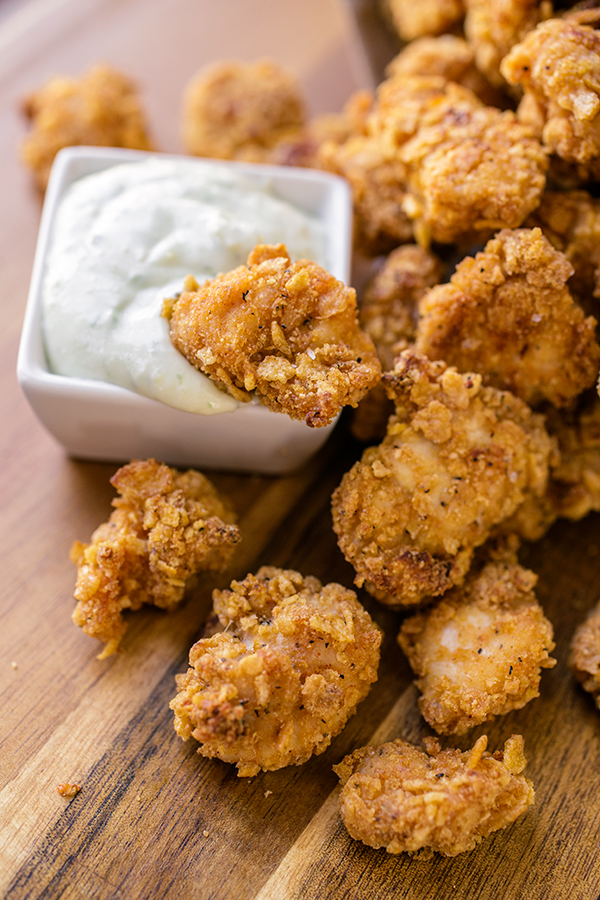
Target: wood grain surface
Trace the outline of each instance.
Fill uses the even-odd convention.
[[[516,824],[458,858],[421,860],[374,851],[349,839],[337,815],[337,780],[331,768],[345,753],[368,742],[399,737],[417,741],[429,732],[419,714],[410,673],[395,641],[400,618],[360,592],[360,597],[385,632],[381,675],[368,698],[326,753],[302,766],[239,780],[232,766],[201,758],[175,735],[168,703],[174,694],[174,675],[186,668],[187,653],[209,611],[212,582],[203,581],[184,606],[171,616],[150,608],[131,616],[121,655],[97,661],[98,644],[72,625],[74,570],[67,556],[73,539],[85,540],[108,514],[113,493],[108,480],[115,466],[71,461],[33,417],[15,381],[16,354],[39,218],[39,205],[16,153],[24,129],[17,112],[18,97],[56,72],[78,73],[95,60],[110,61],[139,80],[159,147],[180,152],[178,102],[184,83],[202,63],[218,56],[250,58],[268,54],[298,69],[314,112],[339,108],[349,90],[368,85],[370,74],[345,6],[323,0],[57,0],[29,0],[0,21],[0,284],[0,421],[1,577],[0,610],[0,894],[6,898],[148,898],[282,900],[294,898],[445,898],[597,900],[600,894],[600,718],[591,701],[574,683],[567,666],[568,643],[576,626],[600,594],[600,529],[597,515],[575,525],[558,523],[544,540],[523,550],[521,561],[540,574],[538,594],[556,631],[558,665],[543,674],[540,699],[461,740],[464,748],[485,730],[494,750],[514,731],[524,734],[528,769],[537,791],[535,806]],[[281,479],[215,473],[214,480],[238,508],[243,539],[228,572],[214,581],[222,586],[267,562],[351,586],[353,573],[336,547],[329,510],[330,494],[360,453],[342,421],[330,442],[304,470]],[[80,782],[81,792],[69,802],[56,792],[60,782]]]

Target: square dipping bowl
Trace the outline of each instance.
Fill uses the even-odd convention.
[[[151,457],[176,466],[276,474],[292,472],[308,460],[325,442],[336,423],[314,429],[284,414],[274,413],[254,400],[231,411],[208,416],[182,411],[114,384],[54,374],[49,367],[45,349],[42,324],[43,286],[58,208],[65,191],[78,179],[120,164],[152,158],[183,159],[201,166],[233,167],[262,188],[268,185],[270,192],[321,221],[325,230],[329,272],[348,285],[351,267],[352,205],[349,185],[337,176],[307,169],[220,161],[108,148],[78,147],[62,150],[56,158],[45,198],[18,357],[17,374],[22,390],[41,423],[72,457],[115,462]]]

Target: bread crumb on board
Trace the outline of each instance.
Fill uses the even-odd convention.
[[[70,799],[74,798],[81,790],[81,785],[77,783],[61,783],[57,786],[57,790],[60,795],[65,798]]]

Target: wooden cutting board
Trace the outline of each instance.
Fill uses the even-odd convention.
[[[15,153],[24,130],[17,111],[18,98],[56,72],[77,74],[97,59],[114,63],[139,81],[159,147],[179,152],[179,101],[184,84],[198,67],[213,58],[271,56],[298,70],[313,112],[339,109],[349,91],[369,85],[371,75],[348,8],[331,0],[85,0],[28,0],[0,21],[0,287],[0,410],[0,552],[2,560],[0,598],[0,891],[5,898],[128,898],[287,900],[291,898],[444,898],[597,900],[600,890],[600,715],[568,674],[567,655],[571,633],[600,594],[600,533],[598,517],[556,525],[544,541],[525,549],[521,560],[540,574],[538,594],[556,630],[558,666],[544,673],[540,699],[461,740],[464,748],[485,730],[494,750],[513,732],[523,733],[537,804],[515,825],[456,859],[393,857],[350,840],[337,817],[337,780],[330,767],[356,746],[399,736],[417,741],[429,732],[418,712],[410,672],[395,642],[400,619],[361,592],[359,596],[386,632],[380,678],[369,697],[326,753],[302,766],[239,780],[232,766],[201,758],[175,735],[168,703],[175,691],[174,675],[186,668],[187,650],[199,633],[208,610],[213,582],[203,581],[184,607],[171,615],[150,609],[131,616],[122,654],[98,662],[98,645],[70,623],[75,572],[67,556],[73,539],[85,540],[110,511],[112,465],[70,461],[34,418],[15,381],[16,353],[39,220],[39,204]],[[268,562],[351,586],[353,573],[336,547],[329,511],[330,494],[361,452],[342,422],[321,454],[300,472],[282,479],[217,473],[213,480],[230,496],[240,515],[243,540],[228,572],[213,583],[223,586]],[[80,782],[82,791],[69,802],[55,790],[60,782]],[[382,42],[368,44],[379,75],[383,69]]]

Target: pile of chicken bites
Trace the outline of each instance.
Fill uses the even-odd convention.
[[[271,61],[224,62],[197,73],[183,101],[185,149],[190,155],[317,167],[347,178],[353,194],[356,257],[368,262],[370,277],[358,296],[309,261],[291,261],[284,246],[256,247],[246,265],[199,287],[193,278],[164,306],[175,347],[239,401],[257,396],[272,409],[316,426],[328,423],[347,404],[351,431],[367,447],[332,495],[333,526],[342,553],[356,571],[355,583],[384,604],[405,613],[397,640],[415,674],[422,715],[436,734],[452,737],[536,699],[543,670],[555,665],[553,629],[535,595],[537,575],[517,562],[520,542],[539,540],[558,517],[575,520],[600,509],[600,353],[595,315],[600,289],[600,15],[590,2],[571,7],[538,0],[388,0],[384,13],[405,44],[375,93],[351,96],[342,112],[309,120],[295,77]],[[244,777],[302,762],[326,749],[377,679],[381,633],[352,591],[294,571],[265,567],[215,594],[211,625],[190,652],[190,669],[178,677],[173,707],[177,734],[199,741],[201,754],[235,764]],[[114,653],[125,629],[123,611],[149,603],[173,609],[200,570],[223,570],[241,536],[229,505],[200,473],[180,473],[151,460],[130,462],[112,480],[120,495],[110,520],[72,551],[78,567],[75,621]],[[390,852],[460,854],[518,817],[533,801],[521,735],[512,735],[502,750],[489,753],[484,735],[465,753],[427,737],[422,750],[401,740],[357,749],[334,768],[342,781],[340,812],[352,837]],[[76,118],[84,107],[95,126],[106,116],[104,79],[117,77],[103,68],[70,85],[52,83],[27,101],[34,128],[23,150],[42,190],[51,152],[60,144],[96,142]],[[572,672],[600,706],[600,604],[577,629],[572,645]],[[121,146],[150,146],[139,104],[128,86],[120,91]],[[284,292],[285,312],[274,302]]]

